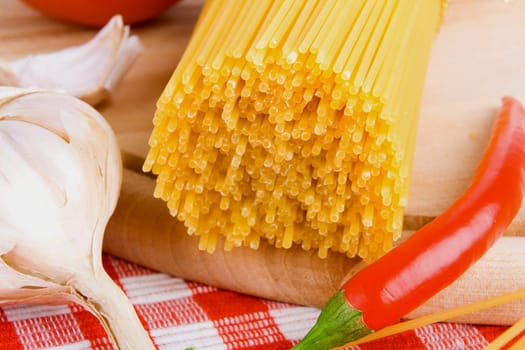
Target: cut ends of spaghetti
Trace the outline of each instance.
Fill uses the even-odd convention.
[[[189,233],[200,235],[200,249],[213,251],[220,240],[226,249],[242,246],[257,248],[261,238],[282,249],[297,245],[307,249],[317,249],[321,258],[333,251],[372,260],[387,252],[402,230],[403,209],[406,205],[418,116],[425,74],[432,41],[441,18],[442,4],[439,0],[411,3],[403,1],[278,1],[238,2],[215,0],[206,3],[185,53],[159,100],[144,169],[158,175],[155,196],[165,200],[171,213],[185,224]]]

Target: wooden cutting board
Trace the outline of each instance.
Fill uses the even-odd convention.
[[[513,95],[525,104],[525,1],[482,0],[478,1],[459,0],[451,1],[442,27],[436,38],[429,66],[420,118],[412,180],[407,215],[433,217],[445,210],[465,189],[486,145],[490,127],[503,95]],[[510,233],[525,232],[525,206],[510,229]]]
[[[458,197],[465,188],[485,146],[492,119],[503,95],[511,94],[525,102],[525,0],[506,1],[500,0],[451,0],[442,27],[436,37],[428,73],[421,113],[406,224],[412,228],[440,213]],[[99,108],[113,127],[124,151],[143,157],[148,149],[147,143],[156,101],[182,54],[202,5],[202,0],[183,0],[158,19],[132,28],[132,33],[139,36],[145,48],[144,53],[132,68],[113,98]],[[66,24],[43,16],[16,0],[0,0],[0,58],[9,59],[32,53],[49,51],[86,41],[94,35],[94,30]],[[511,227],[510,232],[525,231],[525,209]]]

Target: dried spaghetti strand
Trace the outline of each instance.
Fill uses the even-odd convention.
[[[488,345],[484,350],[495,350],[500,349],[511,341],[521,333],[525,330],[525,317],[510,327],[501,334]],[[516,347],[516,349],[523,349],[523,345],[520,347]],[[519,344],[514,344],[517,345]]]

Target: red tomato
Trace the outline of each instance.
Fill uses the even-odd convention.
[[[74,23],[84,25],[95,27],[101,27],[106,24],[113,15],[122,14],[125,24],[131,24],[147,20],[155,17],[167,9],[179,0],[66,0],[21,0],[48,16]]]

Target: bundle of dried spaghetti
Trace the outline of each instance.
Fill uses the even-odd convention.
[[[172,215],[184,222],[190,234],[200,235],[200,249],[213,251],[220,239],[226,249],[243,245],[256,248],[262,238],[283,249],[297,243],[305,249],[316,248],[322,258],[331,250],[372,260],[389,250],[402,229],[403,208],[406,204],[418,113],[430,48],[443,11],[442,0],[416,1],[390,0],[256,1],[209,0],[206,4],[185,53],[159,100],[148,155],[143,169],[158,175],[155,195],[166,201]]]

